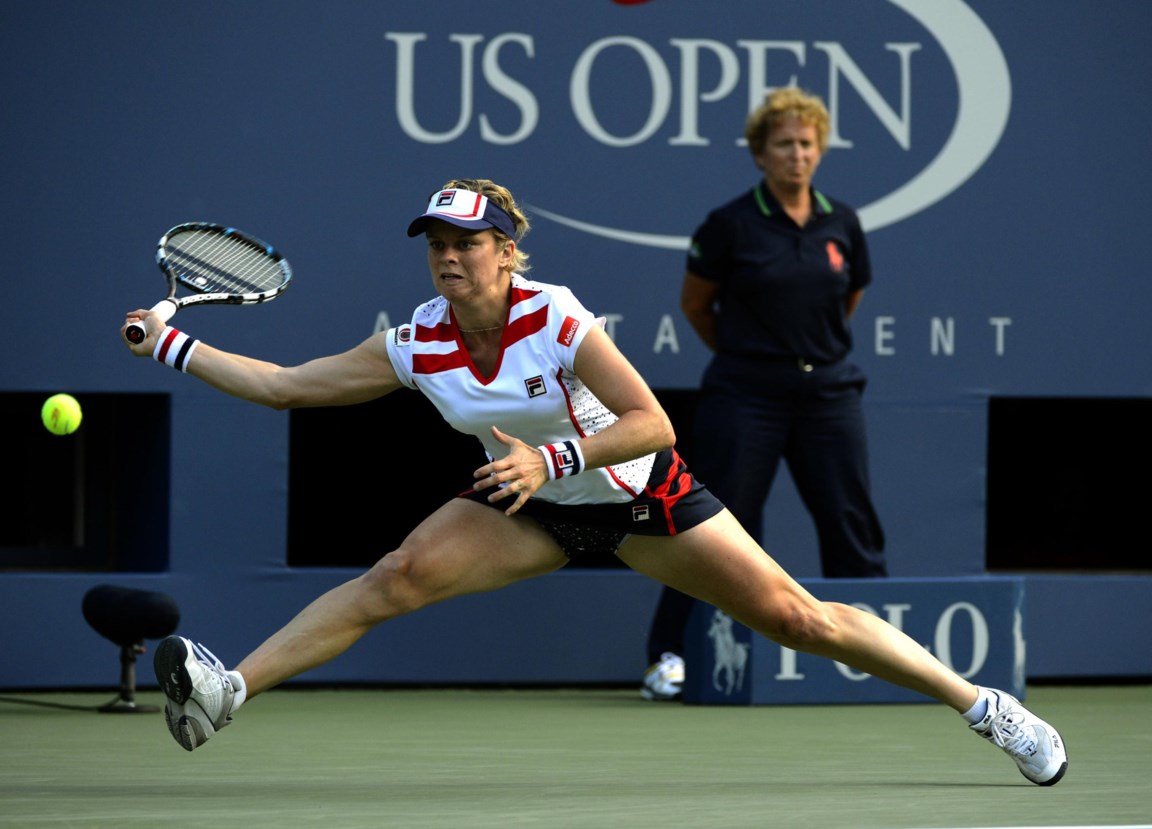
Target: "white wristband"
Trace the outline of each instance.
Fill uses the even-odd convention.
[[[200,341],[172,327],[166,327],[160,334],[153,353],[153,358],[182,372],[186,372],[190,358]]]
[[[578,441],[564,441],[559,443],[538,446],[539,451],[544,455],[550,480],[556,480],[578,474],[585,469],[585,462]]]

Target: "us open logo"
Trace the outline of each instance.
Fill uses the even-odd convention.
[[[833,119],[828,154],[854,151],[853,169],[875,169],[875,157],[897,158],[895,178],[865,186],[862,196],[844,191],[845,176],[838,176],[841,197],[856,205],[865,231],[897,223],[931,207],[961,186],[979,170],[999,144],[1011,111],[1012,85],[1007,60],[991,29],[964,0],[863,0],[837,7],[846,16],[879,23],[865,28],[878,34],[854,36],[852,25],[832,22],[818,10],[822,3],[793,4],[780,0],[727,0],[726,15],[685,25],[671,4],[640,3],[635,13],[651,23],[646,37],[617,33],[577,43],[523,30],[483,33],[385,32],[394,49],[397,90],[395,113],[398,125],[412,141],[433,145],[475,140],[495,146],[540,143],[562,133],[566,141],[581,140],[591,158],[619,150],[621,175],[642,176],[649,207],[639,219],[632,199],[625,206],[547,195],[527,207],[537,216],[587,234],[645,247],[687,250],[688,236],[640,230],[645,221],[679,232],[698,221],[698,204],[684,197],[694,170],[712,177],[748,173],[750,164],[739,124],[770,90],[792,83],[822,95]],[[419,90],[435,88],[460,105],[441,130],[422,122]],[[663,174],[671,163],[687,171],[662,191],[652,186],[661,176],[622,157],[640,147]],[[567,90],[567,112],[561,104],[558,89]],[[614,186],[626,190],[630,182],[613,179]],[[497,110],[488,103],[496,98],[507,104]],[[874,137],[854,143],[866,131]]]

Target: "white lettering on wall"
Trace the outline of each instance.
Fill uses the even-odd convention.
[[[667,121],[674,95],[673,73],[655,46],[632,36],[612,36],[591,42],[578,56],[569,79],[569,94],[573,115],[589,137],[606,146],[630,147],[651,139]],[[457,46],[459,66],[458,111],[455,125],[439,132],[423,127],[416,116],[417,45],[429,39],[426,33],[387,32],[384,37],[396,45],[396,112],[399,125],[410,138],[422,143],[446,143],[462,138],[474,118],[479,121],[481,139],[492,144],[514,144],[530,139],[539,124],[539,104],[530,87],[508,74],[499,63],[500,52],[510,44],[518,46],[528,58],[536,58],[535,38],[525,33],[504,33],[491,39],[480,51],[481,76],[487,87],[509,100],[519,110],[520,123],[508,131],[497,131],[485,113],[473,114],[476,91],[475,56],[485,36],[477,34],[449,34],[448,39]],[[899,64],[899,113],[892,107],[839,41],[815,41],[813,47],[826,55],[828,82],[827,102],[831,118],[830,146],[846,148],[854,145],[841,134],[841,80],[849,84],[903,150],[912,148],[912,54],[923,47],[918,43],[886,43],[883,48],[896,54]],[[740,82],[740,62],[736,52],[723,42],[707,39],[675,38],[669,41],[679,55],[678,78],[680,111],[679,131],[667,140],[671,146],[707,146],[712,143],[701,131],[699,102],[711,103],[726,99]],[[608,49],[630,49],[641,61],[651,85],[648,101],[635,101],[638,112],[647,107],[645,123],[630,135],[613,135],[600,124],[590,92],[597,59]],[[781,86],[801,84],[801,76],[770,71],[769,55],[786,53],[797,68],[805,68],[808,47],[801,41],[757,40],[743,39],[736,42],[746,55],[746,93],[749,112],[760,104],[768,93]],[[711,90],[701,91],[700,52],[707,51],[719,61],[721,75]],[[728,123],[723,128],[730,136],[732,128]],[[442,49],[436,60],[446,59]]]
[[[780,668],[774,678],[781,681],[799,681],[804,679],[805,675],[798,670],[797,652],[791,649],[784,647],[780,647]]]
[[[947,607],[937,623],[935,633],[935,651],[937,658],[964,678],[972,677],[982,669],[987,660],[990,639],[988,623],[978,607],[968,602],[957,602]],[[954,620],[959,612],[965,613],[971,623],[972,651],[969,665],[963,669],[954,663],[951,644]]]
[[[956,321],[952,318],[930,317],[927,323],[928,331],[929,353],[934,356],[955,357],[957,349]],[[680,355],[681,350],[678,317],[670,312],[660,315],[653,337],[652,353],[656,354],[667,353],[672,356]],[[873,353],[878,356],[896,356],[897,317],[879,314],[873,320]],[[1004,356],[1007,349],[1007,329],[1012,323],[1012,318],[1007,316],[990,316],[987,323],[992,329],[992,348],[997,356]],[[600,315],[605,319],[604,328],[609,337],[615,341],[623,325],[624,315],[620,313],[608,313]],[[386,330],[391,327],[390,318],[386,311],[378,311],[372,333]]]
[[[615,35],[585,45],[569,75],[569,96],[575,119],[589,137],[609,147],[626,148],[655,139],[669,117],[678,84],[680,109],[678,129],[665,140],[672,146],[708,146],[711,142],[701,123],[700,103],[714,103],[737,93],[741,83],[738,49],[713,39],[669,38],[667,61],[659,47],[635,36]],[[984,164],[1003,134],[1011,108],[1011,78],[1003,52],[985,22],[962,0],[887,0],[922,26],[948,61],[960,96],[952,132],[927,167],[858,211],[866,232],[892,224],[929,208],[967,181]],[[531,139],[539,123],[539,103],[528,82],[505,71],[499,59],[503,49],[514,46],[533,61],[538,53],[533,35],[520,32],[502,33],[485,42],[485,34],[447,34],[458,55],[458,111],[455,125],[438,131],[421,125],[416,114],[417,68],[452,60],[443,44],[430,44],[423,64],[417,60],[417,45],[428,39],[427,33],[385,32],[385,38],[396,46],[395,112],[401,129],[416,142],[435,144],[466,139],[469,126],[476,120],[480,139],[491,144],[515,144]],[[881,47],[894,54],[898,63],[898,89],[882,93],[841,41],[813,40],[811,49],[823,55],[827,78],[825,94],[832,120],[831,147],[853,147],[841,116],[842,89],[849,86],[904,151],[912,149],[914,94],[932,94],[933,84],[913,84],[912,54],[924,48],[920,42],[886,42]],[[628,49],[641,61],[650,83],[650,95],[631,102],[644,121],[631,134],[611,134],[597,117],[591,82],[599,56],[609,49]],[[768,91],[784,84],[820,88],[810,76],[821,67],[809,64],[809,50],[805,41],[746,39],[734,43],[745,55],[744,84],[748,110],[758,105]],[[632,231],[545,211],[541,215],[578,231],[644,246],[684,250],[689,242],[683,236]],[[516,106],[520,122],[497,128],[486,113],[475,113],[477,52],[484,84]],[[714,76],[711,60],[705,69],[700,58],[706,54],[719,62],[719,77],[708,90],[702,89],[702,75]],[[440,80],[434,85],[436,110],[443,109],[453,84]],[[718,129],[731,140],[742,142],[728,122]],[[545,61],[540,71],[566,71]],[[680,63],[676,74],[668,66],[672,61]],[[852,44],[867,50],[878,44]]]
[[[670,73],[657,51],[644,41],[633,37],[611,37],[594,42],[587,47],[576,62],[570,81],[570,99],[574,115],[587,134],[602,144],[617,147],[627,147],[642,143],[655,134],[665,120],[670,109],[672,97],[672,82]],[[648,116],[644,125],[631,136],[613,136],[603,128],[596,116],[590,94],[590,80],[596,58],[606,49],[618,46],[634,50],[641,59],[649,75],[652,91],[648,106]],[[636,101],[637,110],[642,108],[642,102]]]
[[[852,142],[841,137],[839,122],[839,106],[840,88],[839,79],[841,75],[848,81],[904,151],[911,149],[911,54],[922,47],[917,43],[889,43],[884,47],[900,56],[900,111],[899,115],[890,107],[876,88],[839,43],[831,42],[816,42],[814,46],[828,54],[829,82],[828,106],[831,119],[829,146],[845,148],[853,146]]]
[[[700,39],[674,39],[670,42],[680,51],[680,131],[668,141],[672,146],[707,146],[711,143],[699,133],[699,102],[711,103],[724,99],[737,85],[739,78],[739,62],[734,52],[722,43],[714,40]],[[720,76],[715,86],[706,92],[701,92],[699,88],[700,77],[699,54],[701,49],[707,49],[718,59],[720,66]]]
[[[1007,317],[990,317],[989,324],[994,328],[995,344],[995,352],[996,356],[1003,356],[1005,348],[1006,327],[1012,324],[1011,318]]]
[[[952,318],[942,319],[938,317],[933,317],[930,322],[930,351],[934,356],[942,353],[951,357],[955,351],[955,324]]]
[[[890,345],[890,341],[894,339],[895,335],[892,329],[896,318],[888,316],[879,316],[875,318],[874,331],[874,340],[875,338],[874,350],[875,354],[882,356],[889,356],[895,354],[895,349]]]
[[[653,353],[659,353],[667,347],[673,354],[678,354],[680,350],[675,324],[671,315],[666,314],[661,317],[658,327],[656,337],[653,348]]]
[[[415,89],[417,74],[414,69],[416,44],[427,39],[427,35],[422,33],[385,33],[386,39],[393,41],[397,45],[396,100],[395,105],[398,122],[405,133],[414,140],[430,144],[447,143],[461,136],[468,127],[472,116],[474,83],[473,78],[473,54],[475,46],[484,38],[480,35],[450,35],[449,39],[460,46],[459,114],[456,124],[446,131],[436,133],[426,129],[418,122],[415,111]]]

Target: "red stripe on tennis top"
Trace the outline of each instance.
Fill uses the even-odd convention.
[[[528,337],[547,326],[548,306],[544,306],[511,322],[505,330],[501,345],[506,348],[519,341]]]
[[[455,342],[455,335],[452,326],[447,323],[441,323],[433,327],[421,326],[414,326],[414,339],[419,342]]]
[[[531,290],[513,286],[511,293],[511,304],[516,305],[535,296],[541,292],[538,290]]]
[[[413,353],[413,374],[422,374],[427,375],[464,367],[466,363],[462,352],[456,350],[449,353]],[[450,324],[439,324],[431,327],[418,325],[413,327],[413,340],[426,343],[443,342],[455,342],[456,337]]]
[[[446,354],[413,354],[413,374],[423,374],[428,375],[440,372],[458,369],[466,366],[464,355],[459,350]]]
[[[460,349],[444,354],[413,354],[413,374],[428,374],[468,367],[481,383],[487,384],[498,374],[504,349],[546,327],[548,315],[548,305],[519,318],[508,324],[501,338],[501,353],[491,377],[485,378],[477,372],[466,352]],[[457,342],[456,328],[448,323],[440,323],[434,326],[414,326],[414,338],[417,342],[432,343],[438,342],[453,343]],[[512,287],[511,300],[513,306],[537,296],[541,291]]]

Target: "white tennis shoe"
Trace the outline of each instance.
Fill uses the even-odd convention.
[[[989,699],[988,710],[983,719],[969,728],[999,747],[1013,759],[1024,776],[1035,784],[1046,786],[1054,785],[1063,777],[1068,765],[1066,748],[1060,735],[1054,728],[1023,707],[1017,699],[1001,691],[989,689],[992,693]]]
[[[231,722],[231,711],[236,693],[232,681],[220,660],[204,647],[179,636],[170,636],[162,640],[155,653],[154,666],[156,677],[166,697],[165,718],[169,730],[175,740],[187,751],[191,751],[204,743],[219,730]]]
[[[671,701],[680,698],[685,677],[685,662],[680,656],[666,651],[661,657],[659,661],[648,668],[644,674],[641,692],[642,699],[652,701]]]

